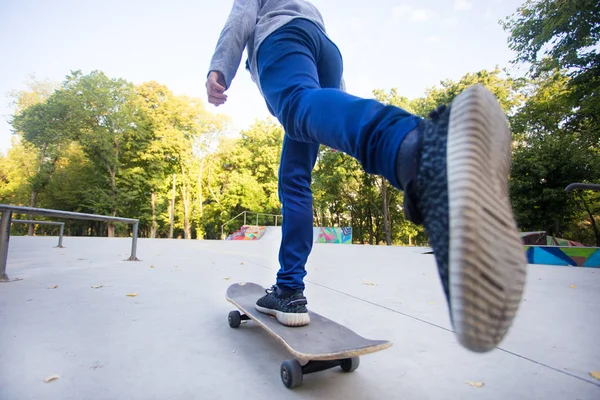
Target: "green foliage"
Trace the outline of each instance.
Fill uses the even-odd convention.
[[[441,82],[440,86],[427,89],[424,97],[416,99],[411,103],[411,107],[414,109],[416,114],[425,117],[438,106],[442,104],[450,104],[455,97],[471,85],[476,84],[481,84],[491,91],[495,95],[501,106],[507,114],[511,113],[523,102],[523,97],[518,89],[525,83],[521,80],[512,78],[503,71],[497,67],[493,71],[484,70],[474,73],[466,73],[458,82],[450,80],[445,80]]]
[[[30,179],[36,175],[37,171],[35,167],[37,163],[37,153],[34,147],[27,143],[14,142],[12,147],[8,152],[6,156],[0,158],[0,203],[7,203],[19,205],[24,205],[28,204],[30,192]]]
[[[575,1],[555,0],[527,0],[516,12],[503,21],[503,27],[510,32],[509,47],[518,53],[515,62],[530,63],[533,71],[538,73],[555,69],[563,69],[572,70],[574,75],[586,74],[590,76],[597,74],[598,62],[597,44],[600,39],[600,3],[594,0],[579,0]]]
[[[600,35],[600,3],[593,1],[529,0],[503,22],[504,28],[510,32],[509,47],[518,53],[513,63],[528,63],[530,67],[529,80],[522,91],[528,96],[525,104],[511,120],[516,140],[515,156],[511,173],[511,192],[518,222],[523,229],[530,230],[540,229],[559,236],[570,236],[590,244],[600,245],[600,234],[598,230],[598,195],[591,193],[567,193],[563,189],[572,182],[600,182],[600,129],[598,125],[600,118],[600,56],[597,52]]]

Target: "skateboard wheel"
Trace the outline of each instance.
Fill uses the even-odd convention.
[[[357,369],[360,364],[360,358],[358,357],[352,357],[354,358],[343,359],[341,362],[341,367],[344,372],[351,372]]]
[[[283,384],[288,388],[293,388],[298,386],[302,384],[303,378],[302,367],[298,360],[293,359],[284,361],[281,365],[280,373]]]
[[[228,320],[230,328],[237,328],[240,326],[241,322],[241,315],[239,311],[231,311],[228,316]]]

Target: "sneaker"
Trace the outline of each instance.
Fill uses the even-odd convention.
[[[307,301],[303,294],[303,290],[286,290],[275,285],[271,288],[265,290],[266,294],[256,302],[255,307],[258,311],[270,315],[275,316],[278,321],[284,325],[289,326],[301,326],[309,324],[310,319],[306,305]]]
[[[508,179],[511,161],[511,134],[506,117],[493,94],[478,83],[459,94],[449,106],[438,107],[430,116],[431,120],[422,120],[418,128],[407,136],[406,147],[400,151],[397,170],[405,195],[405,211],[408,219],[423,226],[435,255],[440,278],[447,300],[452,323],[459,342],[468,349],[477,352],[485,352],[494,348],[502,341],[514,319],[521,300],[526,278],[527,260],[513,214],[509,196]]]

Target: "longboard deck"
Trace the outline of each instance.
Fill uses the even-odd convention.
[[[351,330],[314,312],[309,310],[310,324],[300,327],[287,327],[278,322],[275,318],[257,311],[254,306],[257,300],[265,294],[265,287],[252,283],[237,283],[230,286],[227,291],[226,299],[233,304],[242,312],[268,332],[272,336],[285,346],[291,354],[300,359],[317,361],[336,360],[355,357],[383,350],[391,346],[391,342],[383,340],[372,340],[364,338]]]

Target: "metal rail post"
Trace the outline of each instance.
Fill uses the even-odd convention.
[[[6,274],[6,267],[8,252],[9,243],[12,212],[11,210],[3,210],[0,222],[0,281],[9,281],[8,277]]]
[[[137,247],[138,229],[139,222],[135,222],[132,226],[132,231],[133,229],[132,236],[132,248],[131,255],[128,261],[139,261],[136,256]]]
[[[12,219],[12,223],[36,224],[41,225],[53,225],[60,226],[60,229],[58,243],[57,248],[63,248],[62,244],[62,240],[64,231],[64,222],[59,222],[40,220],[24,220]]]
[[[59,239],[57,247],[59,248],[63,248],[62,242],[63,238],[64,230],[64,224],[63,222],[60,226]]]

